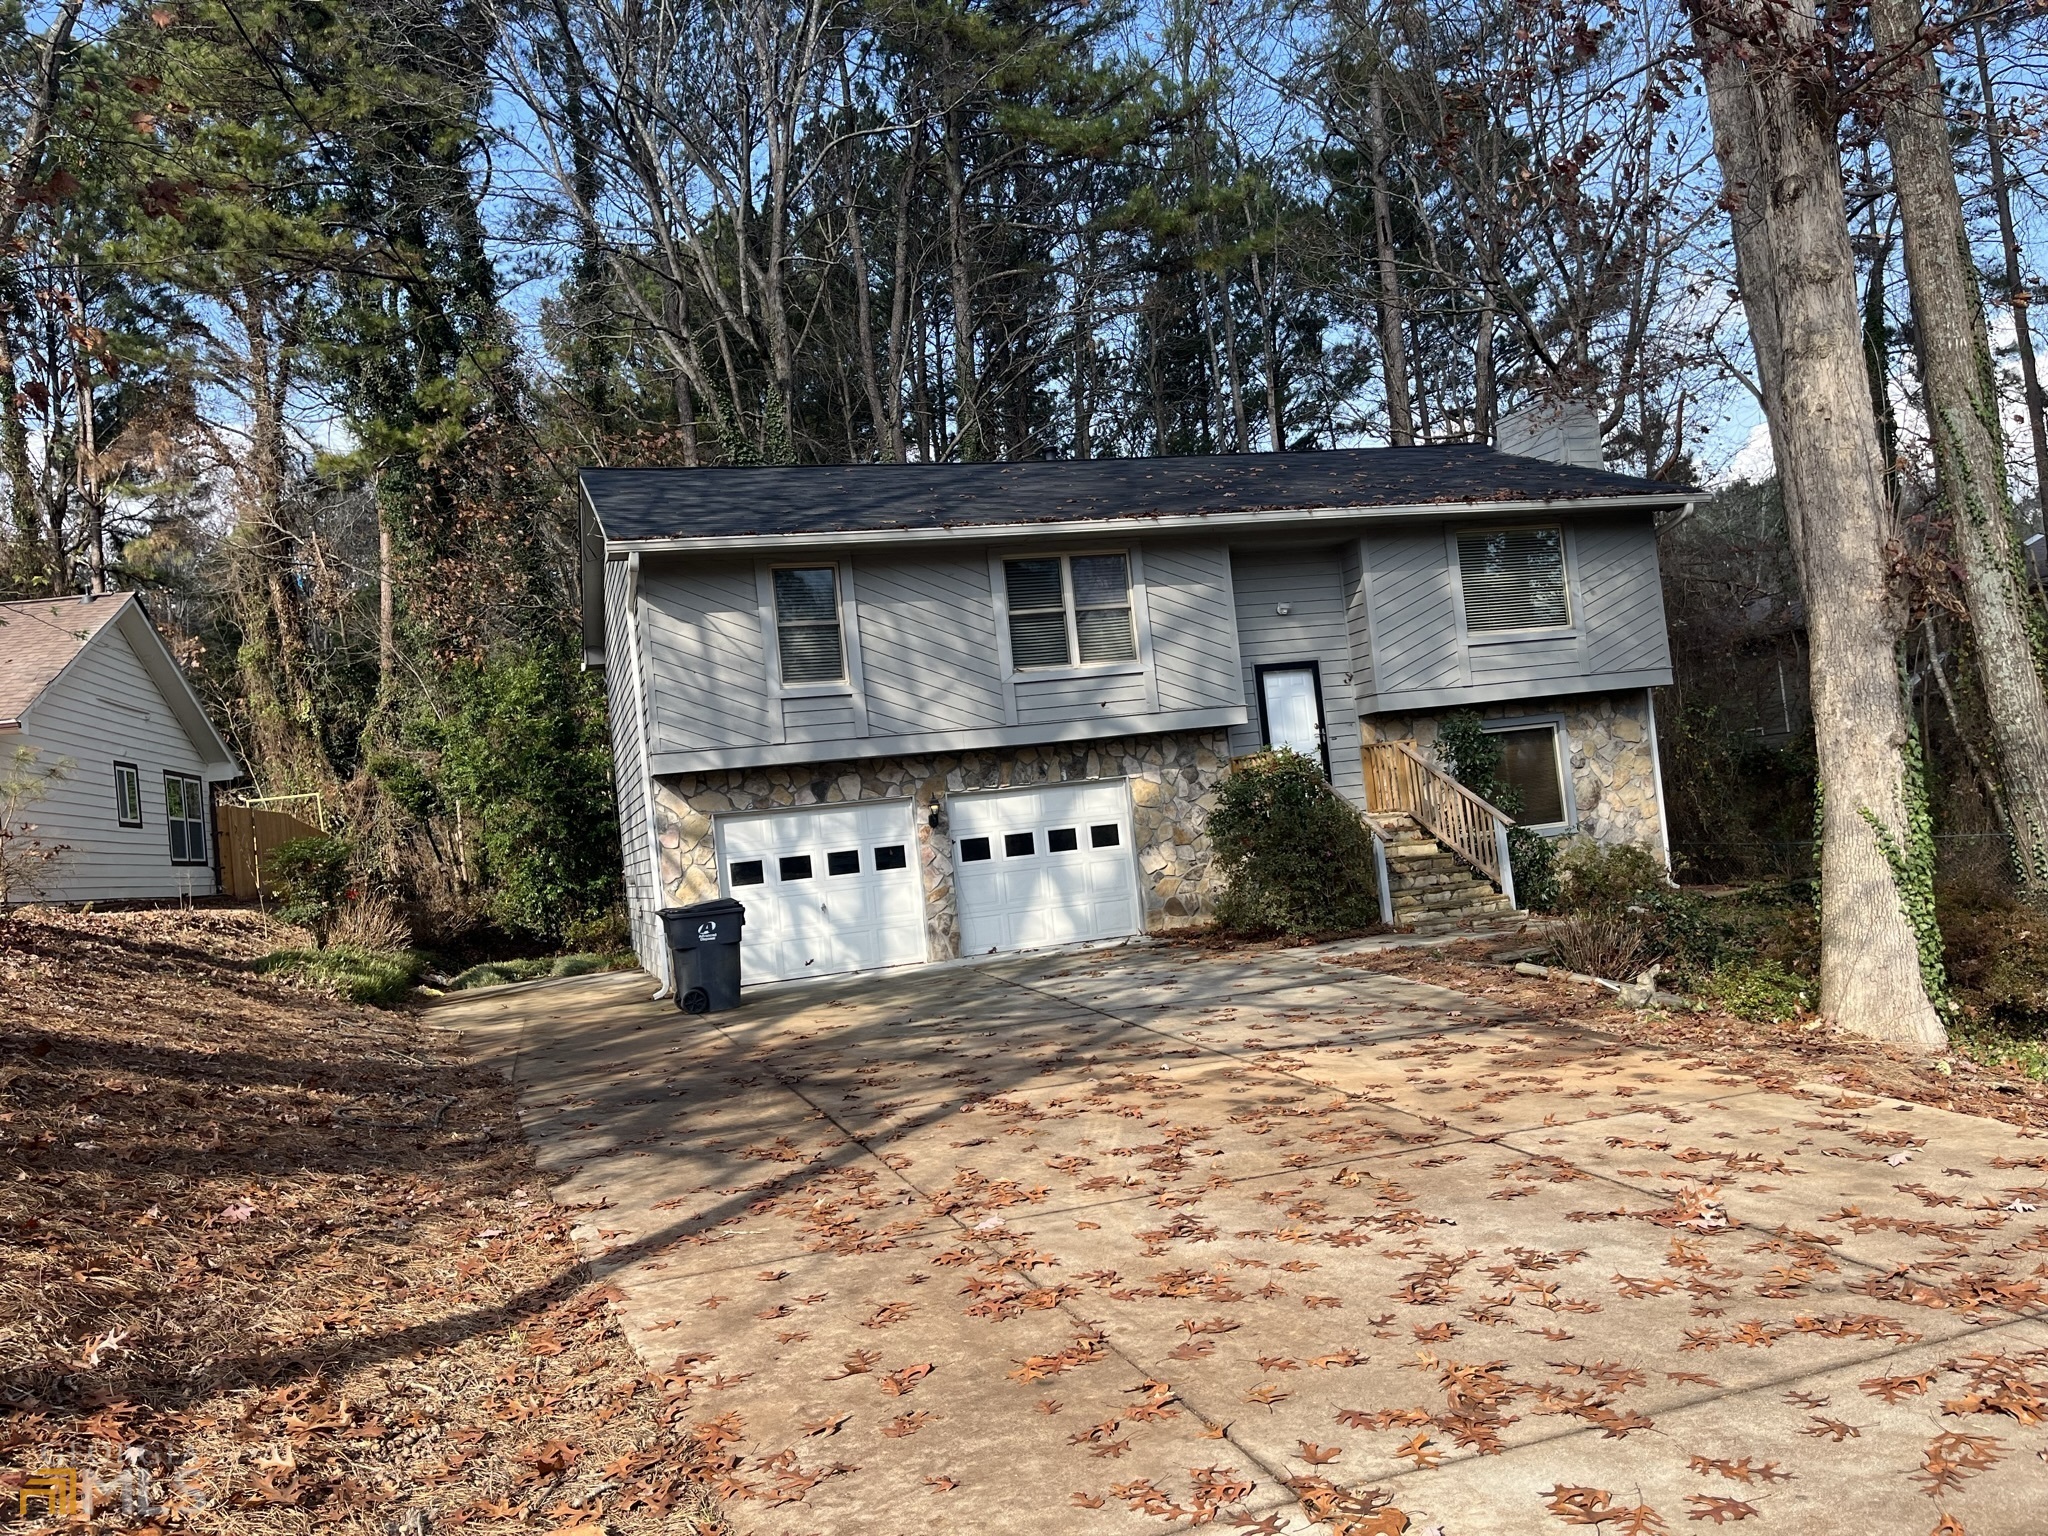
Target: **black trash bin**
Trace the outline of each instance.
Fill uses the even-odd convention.
[[[699,1014],[736,1007],[740,999],[740,944],[745,915],[744,904],[728,897],[687,906],[659,910],[672,958],[677,1004],[684,1013]]]

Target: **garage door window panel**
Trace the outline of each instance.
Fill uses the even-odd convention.
[[[764,863],[759,860],[735,861],[729,865],[729,884],[735,887],[763,885],[765,881]]]
[[[1078,849],[1077,829],[1068,828],[1049,830],[1047,834],[1047,849],[1049,853],[1072,852]]]
[[[785,882],[801,881],[813,878],[813,861],[809,855],[783,856],[779,861],[779,878]]]
[[[874,866],[877,871],[901,870],[907,866],[906,849],[902,844],[877,847],[874,851]]]
[[[856,875],[860,873],[861,862],[858,850],[828,851],[827,858],[827,872],[829,876],[841,876]]]

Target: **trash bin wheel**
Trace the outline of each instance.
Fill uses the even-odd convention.
[[[700,987],[693,987],[685,992],[681,1001],[681,1010],[687,1014],[698,1015],[710,1012],[710,999],[707,989]]]

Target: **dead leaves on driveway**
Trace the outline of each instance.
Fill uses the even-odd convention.
[[[1973,1496],[2040,1467],[2016,1436],[2048,1416],[2040,1369],[2016,1352],[1970,1361],[1956,1330],[2048,1310],[2048,1225],[2026,1218],[2048,1199],[2048,1158],[1993,1160],[1884,1102],[1829,1091],[1801,1099],[1539,1018],[1494,1018],[1442,995],[1319,972],[1307,958],[1205,984],[1182,958],[1123,954],[1041,972],[1010,993],[999,979],[935,984],[933,1009],[857,989],[652,1065],[641,1091],[780,1082],[805,1109],[732,1132],[678,1122],[696,1180],[658,1257],[697,1276],[638,1276],[717,1353],[691,1413],[743,1406],[751,1435],[724,1471],[737,1499],[797,1499],[819,1529],[851,1529],[846,1511],[940,1487],[949,1518],[971,1523],[1010,1479],[1044,1479],[1079,1511],[1277,1531],[1310,1522],[1344,1536],[1428,1531],[1499,1470],[1474,1464],[1543,1443],[1549,1473],[1495,1529],[1641,1533],[1750,1525],[1832,1504],[1831,1488],[1966,1520]],[[816,1298],[798,1332],[742,1303],[708,1312],[692,1304],[770,1272]],[[1747,1407],[1731,1431],[1703,1410],[1735,1393]],[[822,1386],[825,1401],[792,1408],[790,1381]]]

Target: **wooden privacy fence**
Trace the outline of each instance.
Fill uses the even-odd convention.
[[[321,829],[282,811],[221,801],[214,808],[221,894],[242,901],[277,895],[265,869],[265,856],[279,845],[295,838],[321,835]]]
[[[1451,852],[1495,884],[1514,906],[1513,876],[1506,839],[1513,820],[1422,756],[1413,740],[1363,742],[1365,785],[1368,810],[1378,813],[1409,815]]]

